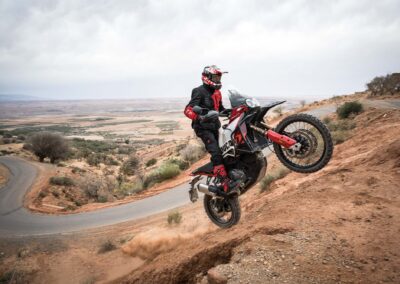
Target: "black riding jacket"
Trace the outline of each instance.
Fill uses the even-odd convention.
[[[192,90],[191,99],[186,108],[191,108],[197,105],[208,110],[208,111],[204,111],[201,115],[205,115],[209,110],[216,110],[221,112],[225,109],[222,103],[221,95],[219,90],[215,90],[207,85],[204,84]],[[192,119],[192,128],[196,130],[196,129],[201,130],[201,129],[210,130],[214,130],[214,131],[219,129],[221,125],[219,121],[211,122],[201,122],[197,119]]]

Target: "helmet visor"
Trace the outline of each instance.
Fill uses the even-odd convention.
[[[222,75],[220,74],[211,74],[210,76],[210,80],[215,83],[219,84],[221,83],[221,79]]]

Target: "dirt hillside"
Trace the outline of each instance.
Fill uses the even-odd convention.
[[[268,192],[260,193],[254,190],[242,198],[243,217],[239,225],[227,230],[218,229],[192,238],[178,238],[179,244],[158,255],[142,253],[151,250],[155,239],[134,239],[124,248],[129,254],[142,256],[147,263],[137,270],[114,283],[338,283],[400,283],[400,245],[398,236],[400,231],[400,198],[399,194],[400,174],[400,110],[377,110],[373,109],[365,112],[355,118],[357,125],[352,138],[336,146],[333,158],[326,168],[319,172],[307,175],[292,173],[275,183]],[[173,242],[167,242],[172,236],[165,236],[164,247]]]

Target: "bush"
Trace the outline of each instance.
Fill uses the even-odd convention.
[[[197,161],[205,155],[205,148],[199,145],[192,144],[188,144],[185,148],[180,151],[179,153],[183,160],[188,162],[189,163],[193,163]]]
[[[50,158],[50,162],[53,163],[57,160],[66,158],[69,152],[69,147],[65,139],[60,135],[47,132],[40,132],[35,134],[31,137],[29,141],[30,147],[33,153],[39,158],[40,162],[43,162],[46,157]]]
[[[72,168],[71,172],[75,174],[76,173],[85,173],[86,171],[87,170],[77,167],[72,167]]]
[[[121,172],[124,174],[129,176],[134,175],[139,166],[139,160],[136,156],[132,156],[122,164],[121,168]]]
[[[2,138],[2,143],[5,144],[10,144],[12,141],[12,139],[10,138]]]
[[[118,154],[122,154],[127,155],[131,154],[134,150],[134,149],[135,148],[126,146],[122,146],[118,148],[117,151]]]
[[[117,147],[115,144],[112,144],[105,141],[93,140],[86,140],[79,138],[74,138],[72,141],[72,146],[80,151],[83,151],[91,153],[102,153],[109,152]]]
[[[184,170],[188,169],[190,165],[189,166],[189,162],[179,159],[173,158],[174,159],[170,159],[166,162],[174,164],[178,166],[180,170]]]
[[[107,240],[103,243],[102,243],[98,252],[99,253],[105,253],[116,249],[117,248],[114,243],[110,240]]]
[[[173,223],[178,224],[181,222],[182,218],[182,214],[178,211],[174,211],[169,213],[167,218],[168,224],[172,225],[171,224]]]
[[[350,136],[350,133],[348,131],[338,130],[339,131],[335,131],[331,132],[331,134],[334,145],[340,144],[347,140]]]
[[[332,119],[328,116],[327,116],[323,118],[323,122],[328,125],[329,124],[331,123]]]
[[[180,171],[179,166],[175,164],[168,162],[162,165],[161,165],[158,171],[160,182],[165,180],[170,179],[178,175],[179,175]]]
[[[26,140],[26,136],[22,135],[18,135],[17,139],[21,141],[25,141]]]
[[[146,162],[146,167],[149,167],[156,164],[157,163],[157,159],[153,158],[149,160]]]
[[[119,162],[112,157],[110,156],[105,156],[104,161],[103,161],[105,165],[118,166],[119,164]]]
[[[98,196],[97,201],[101,203],[104,203],[108,201],[108,200],[107,196],[101,195],[102,196]]]
[[[363,108],[362,104],[356,101],[352,101],[354,102],[347,102],[345,103],[341,106],[337,108],[337,113],[339,118],[342,119],[348,118],[350,115],[351,114],[360,114],[358,113],[362,112]]]
[[[286,176],[290,171],[290,170],[285,167],[281,167],[272,172],[268,174],[261,180],[260,185],[261,191],[265,191],[270,188],[269,187],[271,183]]]
[[[89,165],[94,166],[98,166],[103,160],[103,158],[101,154],[97,154],[97,153],[95,154],[90,154],[86,159],[86,161]]]
[[[144,190],[143,182],[140,180],[138,179],[133,182],[122,182],[116,191],[117,194],[121,196],[127,196],[138,193]]]
[[[147,188],[155,184],[172,178],[176,176],[181,172],[178,165],[171,163],[167,161],[167,162],[163,163],[158,169],[152,172],[147,176],[146,177],[143,184],[145,188]]]
[[[110,178],[106,178],[101,176],[90,175],[86,175],[86,176],[81,177],[78,182],[79,187],[80,187],[88,198],[91,198],[96,200],[97,201],[99,197],[103,195],[106,196],[108,192],[109,193],[113,193],[116,186],[116,181]]]
[[[62,186],[72,186],[74,185],[74,181],[71,178],[67,177],[59,177],[55,176],[50,178],[50,184]]]

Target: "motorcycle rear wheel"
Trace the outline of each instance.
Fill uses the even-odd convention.
[[[289,150],[274,142],[274,151],[280,161],[288,168],[293,171],[303,173],[310,173],[315,172],[323,168],[331,159],[333,152],[333,142],[329,131],[325,125],[316,117],[306,114],[297,114],[286,117],[279,123],[275,130],[278,133],[286,135],[295,139],[301,139],[304,143],[305,150],[302,152],[300,151],[296,153]],[[305,163],[313,157],[317,160],[308,164],[300,164]],[[322,143],[322,148],[317,151],[316,147],[321,146]],[[298,129],[293,125],[299,125]],[[294,127],[295,131],[290,127]]]
[[[213,197],[208,195],[204,195],[203,204],[208,217],[213,223],[222,228],[229,228],[235,225],[239,222],[241,215],[241,210],[239,202],[237,195],[233,195],[227,198],[222,199]],[[227,213],[230,216],[226,220],[223,218]]]

